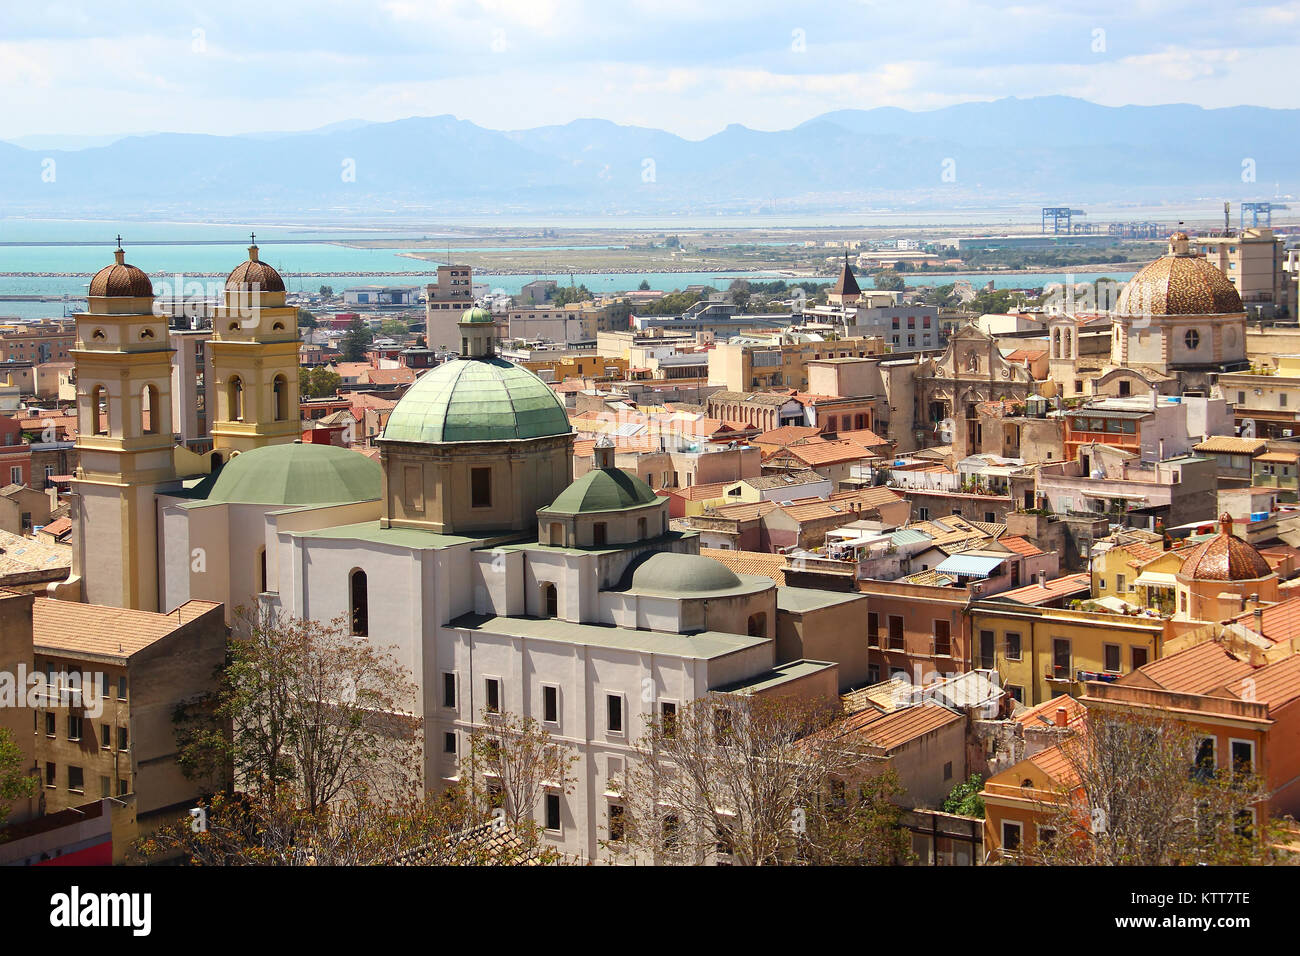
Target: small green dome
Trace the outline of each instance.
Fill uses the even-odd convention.
[[[499,358],[453,359],[422,375],[393,409],[383,433],[382,440],[427,443],[518,440],[569,434],[573,431],[566,410],[554,391],[532,372]]]
[[[736,574],[717,561],[700,555],[671,552],[656,552],[632,566],[625,575],[626,587],[633,590],[663,594],[709,593],[726,591],[743,586],[742,582]]]
[[[473,307],[463,312],[459,322],[465,324],[481,324],[485,323],[489,324],[494,322],[494,318],[490,311],[479,307]]]
[[[382,470],[378,463],[357,452],[335,446],[295,442],[257,448],[232,457],[218,472],[205,497],[208,502],[271,505],[311,505],[374,500],[381,498]]]
[[[639,507],[662,501],[645,482],[631,473],[618,469],[594,469],[570,484],[545,511],[554,514],[581,514],[621,510]]]

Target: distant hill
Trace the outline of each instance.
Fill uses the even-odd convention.
[[[666,132],[594,120],[516,131],[493,131],[447,115],[380,123],[349,121],[307,132],[220,136],[163,133],[132,136],[78,150],[27,149],[0,141],[0,193],[4,214],[233,214],[295,210],[306,216],[428,211],[432,214],[604,214],[745,212],[752,209],[814,212],[863,205],[892,208],[991,205],[1013,201],[1056,203],[1260,198],[1300,190],[1300,111],[1244,107],[1208,110],[1188,105],[1112,108],[1060,96],[962,104],[924,113],[891,108],[834,111],[784,131],[762,132],[734,125],[696,142]],[[1259,184],[1242,182],[1243,161],[1251,159]],[[53,160],[54,181],[42,181],[45,160]]]

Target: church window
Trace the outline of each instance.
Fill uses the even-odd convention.
[[[637,535],[639,540],[644,540],[647,534],[647,520],[645,517],[641,517],[636,520],[638,520]]]
[[[492,504],[491,468],[471,468],[471,508],[490,508]]]
[[[366,573],[360,569],[354,569],[350,576],[349,588],[350,598],[350,617],[352,628],[352,634],[356,636],[366,636],[368,632],[368,589]]]
[[[553,618],[558,617],[558,593],[555,584],[550,582],[544,582],[541,587],[544,616],[548,618]]]
[[[282,375],[278,375],[274,378],[272,387],[273,393],[274,421],[287,421],[289,417],[288,407],[289,401],[289,391],[287,379]]]
[[[264,593],[268,590],[267,585],[267,574],[266,551],[265,547],[261,547],[259,551],[260,583],[260,592]]]
[[[1184,340],[1186,345],[1189,350],[1194,350],[1198,348],[1200,343],[1200,333],[1195,329],[1190,329],[1185,333]]]
[[[90,409],[92,429],[93,434],[99,436],[107,436],[109,432],[109,413],[108,394],[106,388],[101,385],[95,386],[91,394]]]
[[[593,545],[597,547],[602,547],[606,544],[607,538],[607,526],[605,522],[595,522],[592,528],[592,537]]]
[[[244,401],[242,380],[237,375],[230,378],[228,385],[228,408],[230,420],[235,421],[244,421]]]
[[[159,393],[157,387],[153,385],[146,385],[142,392],[141,423],[142,432],[146,434],[158,434],[160,426],[161,408],[159,401]]]

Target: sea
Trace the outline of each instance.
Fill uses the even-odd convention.
[[[207,284],[211,275],[223,275],[245,258],[250,233],[255,231],[260,257],[283,273],[289,291],[315,291],[325,284],[337,291],[371,284],[419,286],[436,280],[437,261],[417,260],[401,253],[446,253],[438,260],[455,259],[458,252],[527,250],[531,253],[620,248],[605,244],[538,246],[464,244],[467,235],[453,231],[424,233],[363,227],[271,226],[177,222],[131,223],[56,220],[0,219],[0,318],[30,319],[55,317],[81,310],[90,275],[111,261],[117,234],[122,234],[129,261],[159,279],[169,280],[173,287],[196,281]],[[644,281],[653,289],[672,291],[699,284],[722,288],[738,277],[764,282],[790,275],[776,271],[741,272],[663,272],[476,274],[475,279],[495,292],[518,293],[525,283],[539,279],[578,284],[598,293],[634,290]],[[942,285],[964,278],[978,288],[993,280],[995,288],[1026,288],[1070,281],[1087,283],[1102,277],[1126,279],[1133,272],[915,274],[904,277],[909,285]],[[436,246],[372,249],[348,245],[350,240],[436,241]],[[6,296],[42,296],[55,301],[11,300]]]

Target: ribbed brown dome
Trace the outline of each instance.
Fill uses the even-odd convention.
[[[92,297],[147,297],[153,295],[151,282],[145,271],[124,262],[124,250],[118,248],[115,252],[115,263],[100,270],[94,275],[89,286],[88,295]]]
[[[1257,549],[1232,533],[1232,517],[1225,513],[1220,520],[1222,530],[1220,534],[1196,547],[1183,562],[1179,572],[1181,576],[1198,581],[1237,581],[1263,578],[1274,572]]]
[[[249,247],[249,259],[235,268],[229,275],[225,286],[227,290],[251,289],[255,286],[262,292],[285,292],[285,287],[282,277],[273,267],[260,261],[258,257],[258,249],[255,245]]]
[[[1186,234],[1178,233],[1171,239],[1171,253],[1154,261],[1135,274],[1120,293],[1115,312],[1120,315],[1213,315],[1242,313],[1244,309],[1239,293],[1225,274],[1206,259],[1188,254]]]

